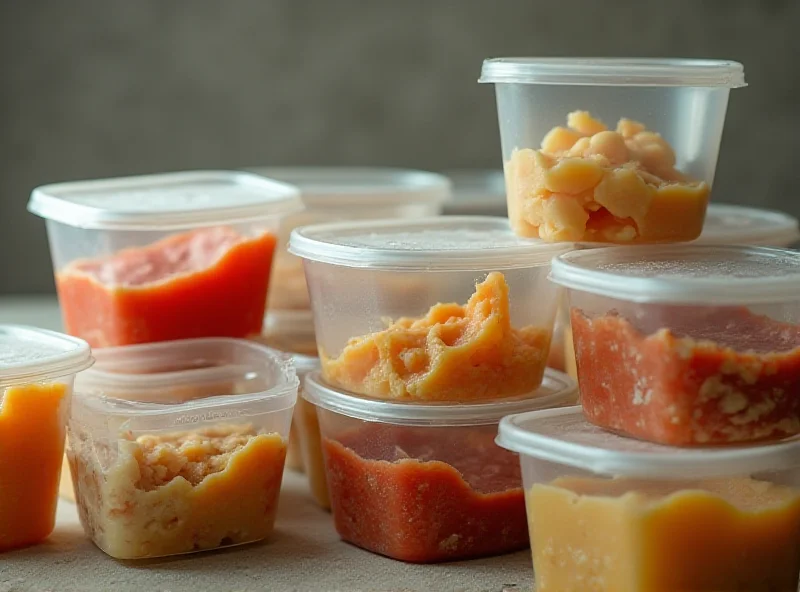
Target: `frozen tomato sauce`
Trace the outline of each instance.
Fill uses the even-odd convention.
[[[331,504],[337,530],[343,539],[368,550],[400,560],[419,563],[436,562],[499,554],[527,548],[529,544],[518,455],[495,446],[496,426],[461,428],[412,428],[379,424],[372,424],[348,433],[336,440],[324,439],[324,450]]]
[[[586,417],[599,426],[644,439],[670,445],[722,444],[782,438],[800,433],[800,326],[781,322],[754,313],[743,307],[670,307],[649,312],[645,319],[634,322],[614,312],[591,318],[575,308],[571,314],[582,403]]]
[[[275,235],[266,234],[253,238],[243,237],[230,228],[216,227],[174,235],[145,247],[122,250],[107,258],[76,261],[57,274],[56,281],[66,331],[87,341],[93,348],[201,337],[244,337],[261,331],[272,260],[276,242]]]

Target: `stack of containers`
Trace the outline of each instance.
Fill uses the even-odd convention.
[[[496,84],[511,223],[517,234],[550,240],[638,245],[575,250],[555,257],[550,278],[567,289],[581,407],[516,414],[502,419],[497,442],[521,454],[537,592],[638,592],[692,590],[767,592],[797,590],[800,565],[800,253],[786,249],[698,244],[712,183],[730,88],[744,85],[742,66],[731,62],[675,60],[627,60],[502,59],[485,61],[482,81]],[[617,124],[613,132],[592,115]],[[797,238],[793,223],[784,240]]]

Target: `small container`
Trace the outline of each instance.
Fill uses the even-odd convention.
[[[520,454],[526,499],[537,592],[640,592],[689,590],[723,592],[795,592],[800,574],[800,439],[794,439],[773,445],[682,450],[620,437],[587,423],[578,407],[523,413],[502,419],[497,444]]]
[[[251,174],[238,172],[202,171],[53,184],[34,189],[27,209],[46,219],[61,310],[67,332],[87,340],[95,348],[199,337],[244,337],[261,331],[271,267],[281,218],[302,208],[298,189]]]
[[[452,215],[507,216],[507,211],[504,175],[502,170],[454,170],[443,173],[452,181],[453,199],[444,203],[443,214]]]
[[[37,543],[47,538],[54,528],[67,420],[75,375],[93,364],[89,345],[81,340],[37,328],[14,325],[0,325],[0,552]]]
[[[324,459],[335,526],[342,539],[370,551],[400,560],[416,563],[430,563],[501,554],[526,548],[528,541],[519,458],[494,444],[498,424],[503,414],[570,404],[576,398],[575,385],[567,376],[549,370],[542,386],[534,395],[490,402],[463,404],[399,403],[366,398],[331,388],[323,383],[318,372],[306,376],[304,397],[318,408]]]
[[[254,173],[288,183],[300,189],[306,210],[284,220],[281,226],[280,248],[277,252],[272,287],[269,294],[269,310],[309,310],[310,303],[301,261],[287,253],[284,247],[288,242],[289,234],[295,227],[338,220],[419,218],[437,215],[442,212],[442,205],[450,200],[450,181],[444,176],[428,172],[393,168],[341,167],[300,167],[272,168],[251,168]]]
[[[301,455],[304,470],[308,477],[312,497],[319,506],[324,509],[330,509],[330,502],[323,458],[318,414],[316,406],[303,398],[304,380],[305,376],[320,369],[319,359],[315,356],[309,356],[295,355],[293,358],[301,385],[293,419],[293,432],[295,436],[295,441]]]
[[[485,59],[479,83],[495,83],[510,221],[517,234],[553,240],[624,243],[678,242],[696,239],[701,233],[710,187],[714,178],[730,89],[745,85],[742,65],[732,61],[666,59],[520,58]]]
[[[84,374],[77,385],[70,422],[68,454],[80,519],[88,536],[103,551],[116,559],[140,559],[188,553],[263,540],[273,530],[292,414],[299,384],[289,357],[248,340],[211,338],[104,349],[99,352],[97,368]]]
[[[582,403],[588,420],[602,427],[647,440],[670,445],[730,444],[782,438],[800,433],[800,326],[800,251],[760,247],[687,245],[670,247],[610,248],[576,251],[554,259],[551,279],[567,288]]]

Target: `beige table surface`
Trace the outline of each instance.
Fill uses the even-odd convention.
[[[0,592],[106,592],[162,592],[251,591],[288,592],[292,591],[411,592],[507,592],[532,589],[532,569],[528,551],[500,557],[436,565],[411,565],[374,555],[340,541],[333,527],[330,515],[313,504],[304,476],[286,471],[275,532],[266,543],[143,563],[119,562],[111,559],[100,551],[85,537],[78,521],[75,505],[65,501],[59,503],[57,526],[50,538],[40,545],[0,555]],[[0,323],[29,324],[59,330],[60,322],[54,298],[0,299]]]

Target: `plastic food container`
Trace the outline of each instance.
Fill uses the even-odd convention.
[[[800,573],[800,439],[773,445],[682,450],[620,437],[586,423],[578,407],[524,413],[502,419],[497,444],[520,454],[524,483],[537,592],[637,592],[690,590],[724,592],[794,592]]]
[[[429,563],[500,554],[527,548],[528,540],[519,458],[495,445],[494,440],[501,417],[509,413],[571,404],[576,395],[574,382],[564,375],[549,370],[542,386],[534,395],[485,403],[455,404],[398,403],[367,398],[333,389],[323,383],[318,372],[306,376],[304,397],[318,407],[324,459],[335,526],[343,540],[379,554],[413,563]]]
[[[273,530],[292,414],[299,384],[289,357],[246,339],[209,338],[99,350],[97,368],[83,374],[76,388],[69,428],[68,456],[80,519],[88,536],[107,554],[117,559],[136,559],[189,553],[262,540]]]
[[[557,257],[553,263],[552,280],[567,287],[582,403],[588,419],[597,425],[650,441],[674,445],[732,444],[759,440],[778,439],[800,433],[800,328],[800,252],[762,247],[711,246],[675,246],[669,247],[611,248],[577,251]]]
[[[13,325],[0,325],[0,552],[37,543],[45,539],[54,528],[67,420],[75,375],[93,364],[89,345],[81,340],[37,328]]]
[[[94,348],[199,337],[243,337],[260,332],[272,263],[281,217],[303,208],[296,188],[251,174],[238,172],[202,171],[64,183],[39,187],[33,191],[28,207],[30,211],[46,219],[60,305],[67,332],[87,340]]]
[[[262,168],[250,169],[255,173],[299,187],[306,210],[283,221],[281,232],[280,248],[277,252],[272,287],[269,294],[269,310],[309,310],[310,303],[301,261],[287,253],[283,247],[288,243],[289,233],[296,227],[311,224],[343,220],[390,218],[417,218],[438,215],[450,197],[450,181],[444,176],[428,172],[392,168],[302,167],[291,168]]]
[[[511,58],[486,59],[479,82],[495,83],[510,221],[517,234],[555,240],[615,243],[656,243],[690,241],[700,235],[717,161],[730,89],[745,85],[742,65],[732,61],[665,59]]]
[[[324,509],[330,509],[330,502],[323,459],[319,421],[316,407],[302,396],[304,387],[303,381],[306,375],[312,372],[318,372],[320,366],[318,357],[295,355],[294,360],[298,375],[301,381],[300,391],[293,419],[293,431],[296,437],[295,441],[300,453],[304,469],[307,474],[312,495],[316,503]]]
[[[506,219],[483,217],[441,217],[418,220],[390,220],[317,225],[294,229],[289,251],[304,258],[323,373],[326,382],[345,390],[378,398],[461,401],[512,396],[533,392],[540,384],[548,353],[559,289],[546,279],[552,257],[571,248],[568,244],[556,245],[518,238],[511,232]]]
[[[507,211],[504,176],[502,170],[454,170],[443,173],[450,179],[452,185],[453,199],[444,203],[443,214],[454,215],[507,216]]]

